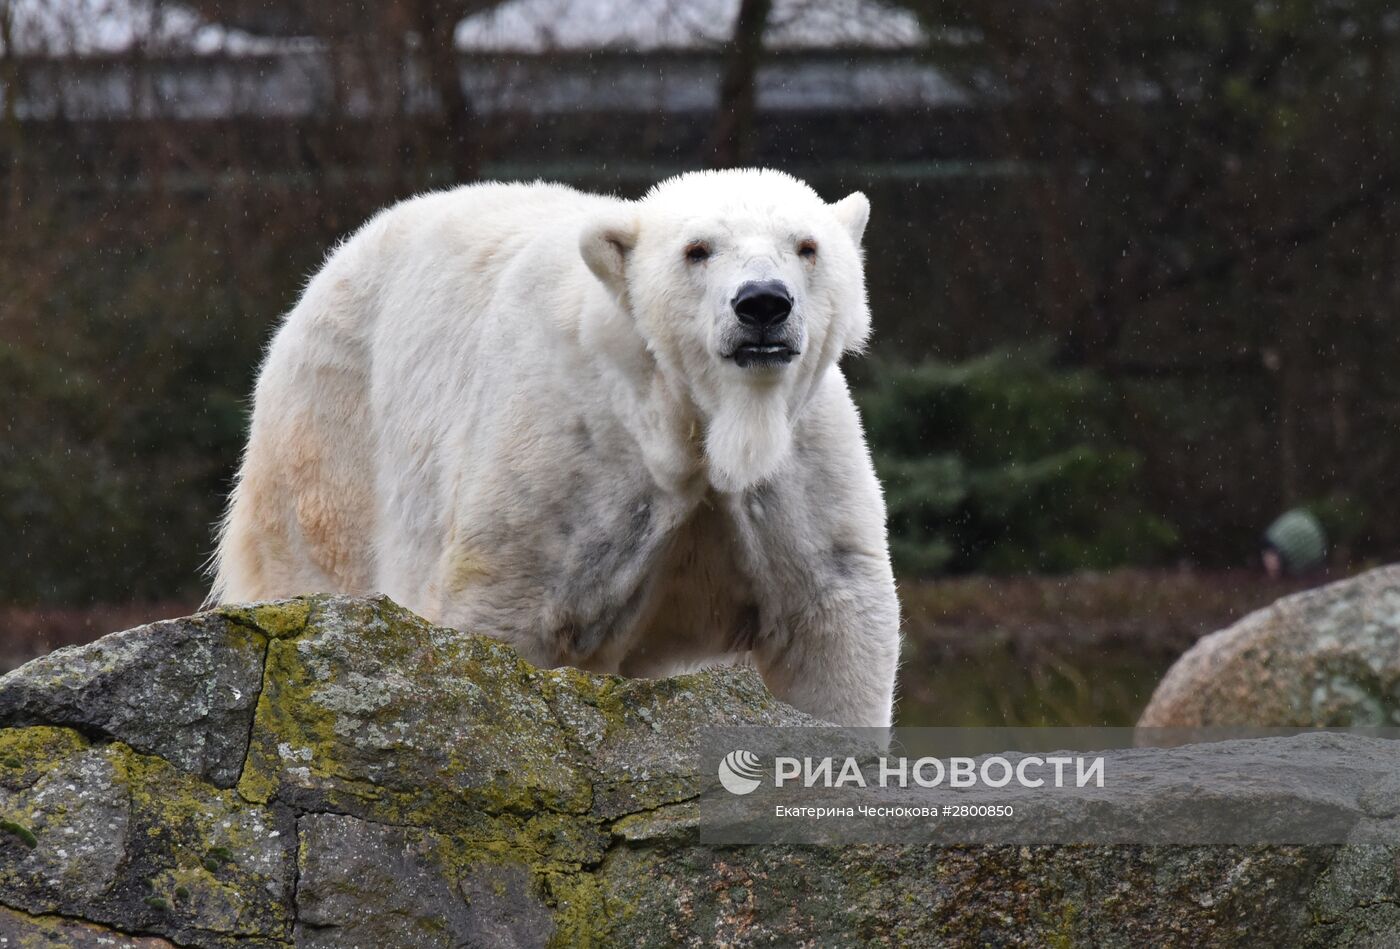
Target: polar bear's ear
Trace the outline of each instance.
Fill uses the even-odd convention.
[[[637,240],[638,224],[634,216],[618,214],[599,218],[585,225],[581,233],[579,246],[582,257],[594,275],[620,299],[625,290],[625,273],[626,261]]]
[[[866,196],[861,192],[857,191],[830,206],[833,214],[842,225],[847,229],[856,245],[860,247],[870,212],[870,205]]]

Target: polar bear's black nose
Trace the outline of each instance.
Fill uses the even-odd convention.
[[[740,287],[732,302],[732,306],[740,322],[747,326],[766,328],[779,325],[785,321],[791,312],[793,300],[786,287],[780,280],[746,282]]]

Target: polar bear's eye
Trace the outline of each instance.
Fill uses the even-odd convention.
[[[815,241],[811,239],[805,239],[798,244],[797,253],[803,258],[808,260],[815,259],[817,252],[817,246]]]
[[[685,249],[685,256],[688,261],[694,263],[702,262],[708,259],[712,253],[710,247],[705,241],[693,241],[688,244]]]

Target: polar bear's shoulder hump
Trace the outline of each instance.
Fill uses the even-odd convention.
[[[367,229],[377,224],[389,228],[420,225],[427,221],[444,218],[498,222],[503,219],[542,225],[563,215],[587,214],[600,208],[622,203],[619,199],[583,192],[562,184],[543,182],[518,183],[510,182],[482,182],[447,190],[427,193],[400,202],[388,208],[369,223]]]

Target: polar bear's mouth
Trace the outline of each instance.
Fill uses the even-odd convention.
[[[738,346],[729,356],[739,368],[746,368],[753,366],[768,366],[786,364],[800,354],[790,346],[780,343],[751,343]]]

